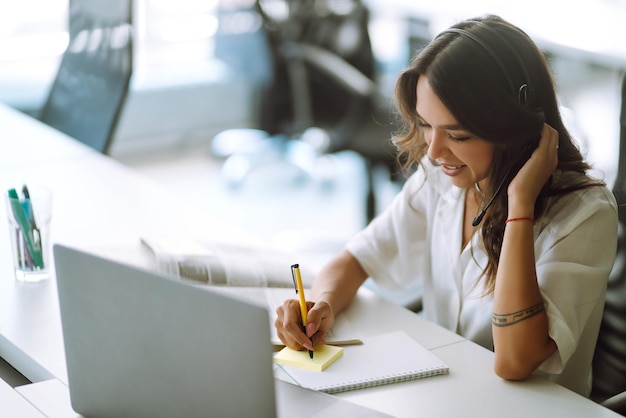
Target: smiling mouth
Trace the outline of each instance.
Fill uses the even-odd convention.
[[[456,165],[440,164],[442,170],[444,174],[451,177],[455,177],[460,175],[465,172],[465,168],[468,166],[463,164],[461,165]]]
[[[439,164],[443,167],[449,170],[456,170],[461,168],[465,166],[466,165],[455,165]]]

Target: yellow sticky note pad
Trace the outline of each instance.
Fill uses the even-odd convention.
[[[342,356],[344,349],[340,347],[328,345],[322,345],[314,347],[314,358],[311,359],[307,350],[299,351],[286,347],[274,355],[274,362],[285,365],[303,368],[316,371],[322,371],[325,369],[340,357]]]

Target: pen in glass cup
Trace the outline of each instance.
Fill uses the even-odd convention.
[[[33,239],[32,230],[29,221],[19,198],[15,189],[9,189],[8,194],[13,214],[18,225],[21,230],[26,246],[28,254],[29,254],[35,268],[43,268],[43,259],[41,249],[36,246]]]

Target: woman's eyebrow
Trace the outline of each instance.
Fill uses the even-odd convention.
[[[439,125],[438,128],[448,130],[458,131],[459,130],[465,130],[460,124],[456,123],[452,124],[449,124]],[[416,114],[417,118],[421,119],[425,121],[425,120],[416,110]]]

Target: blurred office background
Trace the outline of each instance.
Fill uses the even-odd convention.
[[[368,222],[367,201],[370,182],[376,190],[374,212],[382,210],[400,186],[388,158],[347,143],[329,147],[327,131],[311,129],[316,123],[282,130],[280,115],[268,118],[266,113],[293,99],[290,88],[272,89],[272,81],[280,68],[276,65],[271,30],[287,38],[317,24],[319,36],[332,34],[336,53],[347,50],[360,35],[354,20],[346,25],[340,16],[355,16],[354,0],[260,0],[266,15],[260,14],[253,0],[138,0],[134,2],[134,64],[130,87],[109,153],[112,157],[165,185],[182,204],[201,205],[209,216],[220,216],[266,241],[289,249],[333,252]],[[347,126],[384,142],[391,126],[391,95],[395,77],[422,44],[456,20],[490,12],[497,13],[528,31],[546,52],[555,74],[561,100],[580,145],[601,176],[611,183],[616,174],[619,131],[620,83],[626,63],[626,0],[571,1],[561,0],[511,2],[475,1],[366,0],[367,30],[372,56],[371,68],[363,68],[375,85],[363,84],[376,100],[377,123],[373,127],[351,121]],[[68,41],[68,0],[0,0],[0,101],[32,115],[37,115],[46,99]],[[335,97],[327,94],[323,108],[334,113]],[[348,61],[355,67],[366,52],[358,49]],[[281,53],[288,55],[317,51],[283,49]],[[328,84],[340,94],[343,88],[336,79]],[[242,129],[269,129],[269,136],[257,131],[231,131]],[[306,13],[319,13],[313,23]],[[324,94],[321,87],[308,95]],[[245,159],[229,158],[231,152]],[[286,117],[297,118],[292,109]]]

